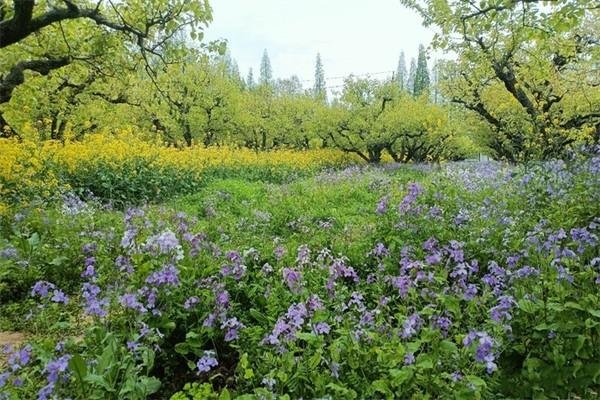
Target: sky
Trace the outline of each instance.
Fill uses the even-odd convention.
[[[429,45],[434,32],[423,27],[419,16],[401,5],[399,0],[212,0],[213,21],[205,31],[205,40],[227,39],[232,56],[238,63],[242,76],[246,76],[249,68],[253,68],[255,79],[258,75],[260,61],[264,48],[268,51],[274,75],[277,79],[297,75],[306,87],[312,86],[317,51],[321,54],[326,78],[371,73],[373,78],[383,78],[396,68],[400,52],[405,51],[408,69],[411,56],[416,58],[419,44]],[[328,86],[341,85],[342,79],[326,79]]]

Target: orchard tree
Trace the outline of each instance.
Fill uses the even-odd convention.
[[[436,26],[440,31],[434,40],[434,45],[457,54],[457,61],[446,74],[447,80],[445,84],[448,98],[475,112],[489,124],[497,136],[495,147],[497,155],[512,160],[558,157],[573,144],[600,141],[600,51],[598,29],[600,25],[600,10],[596,1],[578,0],[553,2],[534,0],[521,1],[505,0],[491,0],[484,3],[468,2],[458,0],[435,2],[420,0],[400,0],[420,13],[426,25]]]
[[[169,134],[170,138],[182,137],[186,145],[190,146],[196,141],[207,147],[213,145],[227,142],[235,130],[234,112],[240,91],[236,81],[230,76],[227,70],[227,65],[222,63],[219,59],[214,60],[203,54],[197,61],[171,65],[168,70],[161,74],[158,78],[158,85],[163,93],[157,93],[157,98],[162,97],[161,103],[166,107],[173,131],[180,134]]]
[[[448,128],[448,112],[443,108],[430,103],[425,96],[415,98],[409,95],[403,95],[395,101],[381,118],[381,130],[387,132],[387,136],[391,139],[385,149],[396,162],[415,162],[438,161],[445,156],[449,158],[449,147],[454,134]],[[453,154],[451,158],[456,158]]]
[[[297,96],[303,94],[304,90],[301,81],[297,75],[293,75],[286,79],[278,79],[275,83],[275,90],[277,94],[281,96],[286,95]]]
[[[321,130],[320,134],[323,139],[346,152],[353,153],[369,163],[379,163],[385,151],[394,141],[393,133],[385,129],[381,129],[381,118],[391,105],[400,95],[400,91],[396,83],[392,81],[381,83],[375,80],[366,78],[356,78],[351,76],[345,80],[342,94],[338,102],[332,106],[328,120],[329,126]]]
[[[155,68],[167,58],[166,47],[177,33],[186,29],[194,39],[199,36],[204,25],[211,21],[212,16],[208,1],[167,0],[80,1],[76,0],[18,0],[9,5],[7,1],[0,0],[0,130],[5,136],[13,132],[3,114],[4,106],[10,101],[16,88],[35,75],[47,76],[53,71],[72,64],[86,65],[91,68],[105,64],[97,60],[109,58],[114,52],[127,51],[130,55],[131,64],[142,63],[148,72],[155,73]]]

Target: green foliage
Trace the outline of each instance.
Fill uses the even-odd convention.
[[[443,74],[445,78],[444,93],[449,100],[461,104],[481,117],[492,128],[489,144],[496,156],[510,161],[555,158],[583,143],[598,143],[598,131],[600,99],[597,68],[600,55],[597,44],[598,9],[591,0],[550,2],[532,1],[523,3],[500,0],[490,1],[480,6],[464,1],[437,1],[403,0],[402,2],[422,15],[425,24],[436,26],[439,30],[434,40],[434,46],[458,54],[456,61],[448,63]]]

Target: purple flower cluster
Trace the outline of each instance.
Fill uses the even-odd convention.
[[[471,331],[463,340],[463,345],[466,347],[470,347],[473,343],[477,344],[475,355],[475,359],[477,362],[485,364],[487,372],[491,374],[497,369],[497,365],[495,363],[495,355],[493,351],[495,343],[486,331],[479,332]]]
[[[281,348],[282,343],[289,341],[293,341],[296,337],[297,332],[301,330],[307,319],[311,317],[312,313],[306,305],[302,303],[294,303],[288,308],[287,313],[278,319],[271,333],[262,340],[262,344],[277,346]],[[321,326],[322,330],[325,326]]]
[[[62,356],[57,359],[53,359],[46,364],[44,371],[47,377],[48,384],[41,389],[38,393],[38,400],[48,400],[52,394],[54,390],[56,385],[61,377],[65,377],[65,372],[67,371],[69,362],[72,356],[67,354]]]
[[[120,302],[123,307],[134,310],[140,313],[146,313],[147,309],[144,306],[138,299],[136,294],[130,293],[126,293],[120,297]]]
[[[101,291],[100,287],[92,283],[84,282],[82,289],[82,295],[84,299],[85,303],[84,307],[86,314],[102,318],[107,315],[107,310],[109,303],[108,298],[97,298]]]
[[[516,303],[513,297],[508,295],[504,295],[499,297],[497,305],[490,309],[490,316],[494,321],[498,322],[502,322],[506,320],[511,320],[512,316],[509,311],[513,308]]]
[[[31,295],[33,296],[37,296],[43,299],[49,297],[51,302],[66,304],[68,303],[69,299],[67,295],[53,284],[49,282],[45,281],[37,281],[32,288]]]
[[[243,259],[241,255],[236,251],[229,251],[226,255],[226,257],[231,264],[226,264],[222,266],[221,271],[222,276],[233,276],[235,280],[239,281],[245,275],[247,268],[243,263]]]
[[[423,320],[418,313],[414,313],[405,320],[403,324],[401,333],[401,337],[405,339],[409,338],[415,335],[419,331],[423,324]]]
[[[196,365],[199,373],[205,373],[218,366],[218,361],[215,356],[215,351],[205,351],[203,356],[199,359]]]
[[[398,208],[399,212],[402,214],[409,212],[413,207],[413,205],[416,201],[418,196],[423,192],[422,186],[418,183],[408,183],[408,192],[403,199]]]
[[[292,293],[297,294],[301,292],[302,286],[302,274],[298,271],[288,268],[283,268],[282,272],[284,281]]]
[[[152,273],[146,280],[146,284],[157,286],[178,286],[180,282],[179,279],[179,271],[175,265],[170,264],[165,266],[161,269]]]
[[[221,325],[221,329],[225,329],[226,330],[224,338],[225,341],[228,342],[235,340],[239,338],[239,330],[246,326],[235,317],[224,320]]]
[[[386,213],[388,209],[389,197],[390,196],[383,196],[379,201],[376,208],[376,214],[378,215],[382,215]]]

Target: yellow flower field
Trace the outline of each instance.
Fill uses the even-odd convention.
[[[304,172],[331,167],[338,167],[360,162],[357,158],[334,149],[313,149],[305,151],[286,150],[282,149],[264,152],[256,152],[247,148],[221,147],[196,147],[180,149],[144,141],[129,132],[114,136],[99,134],[87,136],[84,140],[63,143],[52,141],[38,142],[0,139],[0,212],[6,213],[12,203],[24,201],[34,198],[47,198],[70,189],[74,178],[80,178],[87,174],[100,177],[105,172],[112,175],[111,179],[119,179],[117,174],[127,170],[135,162],[141,162],[147,167],[146,171],[162,171],[166,174],[176,171],[191,179],[201,179],[206,170],[211,168],[242,169],[260,168],[274,170],[283,169]],[[135,175],[139,173],[139,169],[134,169],[128,173]]]

